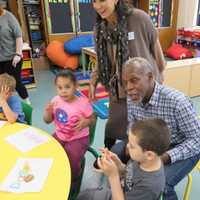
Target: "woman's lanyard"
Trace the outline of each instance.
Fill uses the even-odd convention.
[[[113,44],[112,47],[112,59],[113,57],[112,61],[111,59],[112,67],[111,73],[113,74],[110,80],[110,91],[112,95],[117,97],[118,100],[119,98],[119,87],[118,85],[119,81],[118,83],[119,79],[119,69],[117,59],[116,60],[117,54],[117,45]]]

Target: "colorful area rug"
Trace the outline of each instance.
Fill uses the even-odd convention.
[[[89,85],[90,77],[90,73],[87,72],[84,76],[82,72],[75,72],[76,76],[76,78],[78,81],[79,88],[78,88],[81,93],[87,97],[89,97]],[[100,84],[98,84],[96,90],[96,98],[99,99],[106,98],[108,97],[108,93],[105,90],[104,86]]]

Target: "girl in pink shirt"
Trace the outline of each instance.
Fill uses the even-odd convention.
[[[75,188],[75,179],[79,176],[80,170],[80,163],[83,158],[86,151],[89,145],[89,126],[92,122],[93,118],[93,112],[92,107],[87,98],[83,97],[78,97],[74,94],[77,88],[77,84],[75,76],[72,71],[68,70],[64,70],[56,75],[55,81],[55,85],[57,90],[58,95],[53,98],[46,106],[44,114],[44,122],[49,123],[54,122],[56,129],[54,135],[53,135],[61,145],[62,145],[66,152],[70,162],[72,174],[72,185],[71,190],[73,190],[73,185]]]

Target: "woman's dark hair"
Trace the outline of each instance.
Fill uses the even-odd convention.
[[[122,19],[123,16],[126,16],[130,14],[130,8],[134,7],[133,6],[128,0],[118,0],[118,1],[115,8],[116,10],[116,14],[117,12],[118,19]],[[97,24],[102,22],[103,19],[101,17],[97,12],[96,15],[97,13],[96,22]]]
[[[168,150],[170,143],[170,132],[168,127],[166,123],[161,119],[148,119],[146,120],[142,120],[138,121],[132,125],[131,129],[131,133],[136,136],[137,136],[139,144],[144,151],[152,151],[156,153],[156,154],[160,156],[161,155]]]
[[[118,79],[119,81],[122,85],[122,67],[123,63],[127,60],[129,56],[128,45],[128,39],[127,18],[128,16],[132,10],[132,7],[128,1],[120,0],[118,0],[117,5],[116,3],[115,11],[117,15],[117,24],[115,29],[114,30],[110,30],[106,19],[102,19],[100,15],[97,13],[95,28],[96,36],[95,40],[96,44],[96,48],[98,64],[99,78],[99,79],[106,88],[110,87],[109,83],[111,78],[112,73],[111,69],[112,67],[112,63],[108,55],[108,50],[107,52],[108,47],[108,43],[112,44],[116,44],[117,48],[116,52],[116,56],[117,58],[116,63],[118,66],[118,72],[119,70]]]
[[[73,71],[66,69],[68,70],[63,70],[57,73],[55,79],[55,83],[56,83],[58,78],[61,77],[69,79],[75,84],[77,81],[76,82],[76,77],[74,73],[73,72]]]

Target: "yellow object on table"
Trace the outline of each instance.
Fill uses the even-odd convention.
[[[11,124],[7,123],[2,127],[0,129],[0,184],[2,183],[10,171],[14,166],[18,158],[53,158],[53,163],[50,170],[47,178],[44,184],[41,192],[31,193],[19,193],[21,194],[0,191],[0,200],[61,200],[67,200],[70,189],[71,181],[71,171],[69,161],[64,150],[60,144],[52,137],[47,133],[39,129],[35,129],[40,133],[49,137],[49,141],[36,147],[29,151],[25,153],[23,153],[10,144],[5,140],[6,137],[16,133],[32,126],[30,126],[23,124],[17,123]]]

